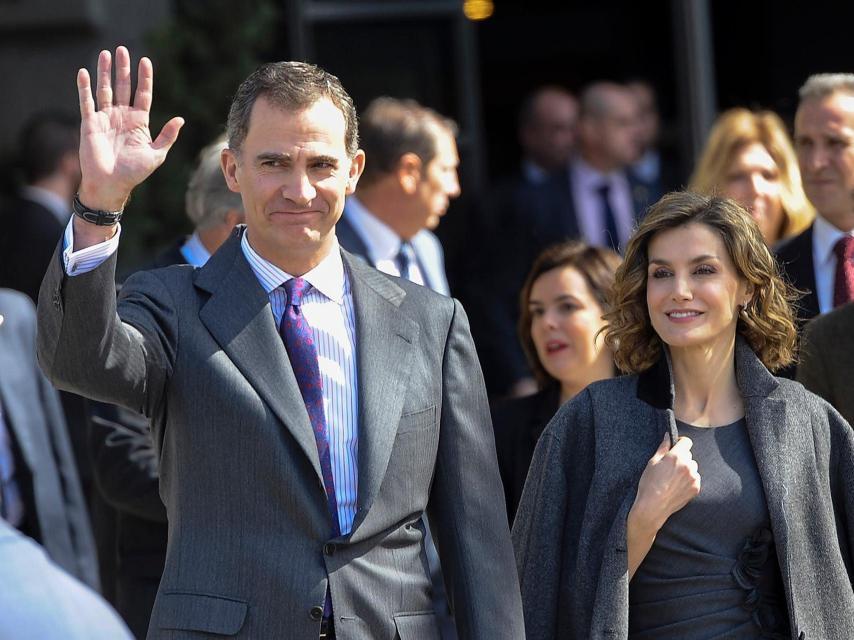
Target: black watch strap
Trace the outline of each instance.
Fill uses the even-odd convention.
[[[75,194],[72,203],[72,210],[74,214],[93,224],[100,226],[110,226],[114,225],[120,221],[123,213],[122,210],[112,212],[100,210],[92,209],[83,204],[79,198],[79,194]]]

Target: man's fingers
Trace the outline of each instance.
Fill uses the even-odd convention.
[[[116,70],[115,90],[116,104],[124,106],[129,105],[131,90],[131,77],[130,56],[127,48],[123,46],[119,46],[116,50],[115,62]]]
[[[98,61],[97,82],[96,92],[98,109],[101,110],[112,106],[113,100],[113,95],[111,83],[111,53],[105,50],[100,53]]]
[[[166,123],[155,140],[152,142],[152,147],[158,151],[162,151],[164,156],[168,151],[177,139],[180,130],[184,123],[184,119],[180,117],[174,117]]]
[[[138,69],[137,88],[134,100],[134,107],[142,110],[149,111],[152,103],[153,87],[153,67],[149,58],[144,57],[139,60]]]
[[[94,101],[92,96],[90,78],[88,71],[82,68],[78,71],[77,78],[77,84],[81,119],[86,120],[94,115],[95,109]]]

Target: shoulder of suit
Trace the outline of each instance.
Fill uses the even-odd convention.
[[[773,253],[779,258],[783,260],[796,259],[805,249],[811,252],[812,248],[811,243],[808,241],[812,234],[812,225],[799,234],[790,238],[783,240],[773,248]]]
[[[814,317],[806,326],[805,330],[808,334],[812,342],[823,342],[843,346],[839,342],[840,337],[845,343],[854,344],[854,303],[849,303],[827,313]],[[845,338],[850,339],[845,342]],[[854,357],[853,352],[850,357]]]
[[[0,315],[4,317],[3,324],[13,324],[18,325],[22,323],[34,324],[36,315],[35,311],[35,307],[29,296],[21,292],[12,289],[0,288]]]

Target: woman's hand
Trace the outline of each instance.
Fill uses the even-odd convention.
[[[671,449],[669,435],[665,435],[659,447],[648,463],[640,479],[636,497],[628,516],[627,531],[629,578],[631,579],[651,548],[657,533],[671,515],[682,508],[700,492],[701,482],[697,464],[691,454],[692,440],[682,436]]]

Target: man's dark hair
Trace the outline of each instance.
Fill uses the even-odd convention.
[[[79,120],[72,115],[62,112],[40,112],[28,119],[21,130],[19,141],[20,156],[19,161],[26,183],[32,183],[51,175],[57,170],[64,156],[70,152],[77,153],[79,148]]]
[[[364,112],[361,121],[361,143],[366,155],[365,169],[360,180],[360,185],[368,185],[374,182],[380,177],[393,171],[402,156],[408,153],[414,153],[425,166],[431,162],[437,153],[436,137],[441,131],[455,137],[458,130],[456,123],[411,99],[398,99],[387,97],[381,97],[373,100]]]
[[[261,65],[241,83],[233,99],[228,118],[227,131],[229,147],[238,153],[247,135],[252,108],[259,97],[263,97],[276,107],[288,111],[296,111],[308,108],[321,99],[328,98],[342,113],[345,119],[345,142],[348,155],[352,158],[358,149],[359,140],[357,115],[353,101],[337,77],[312,64],[300,62],[275,62]]]

